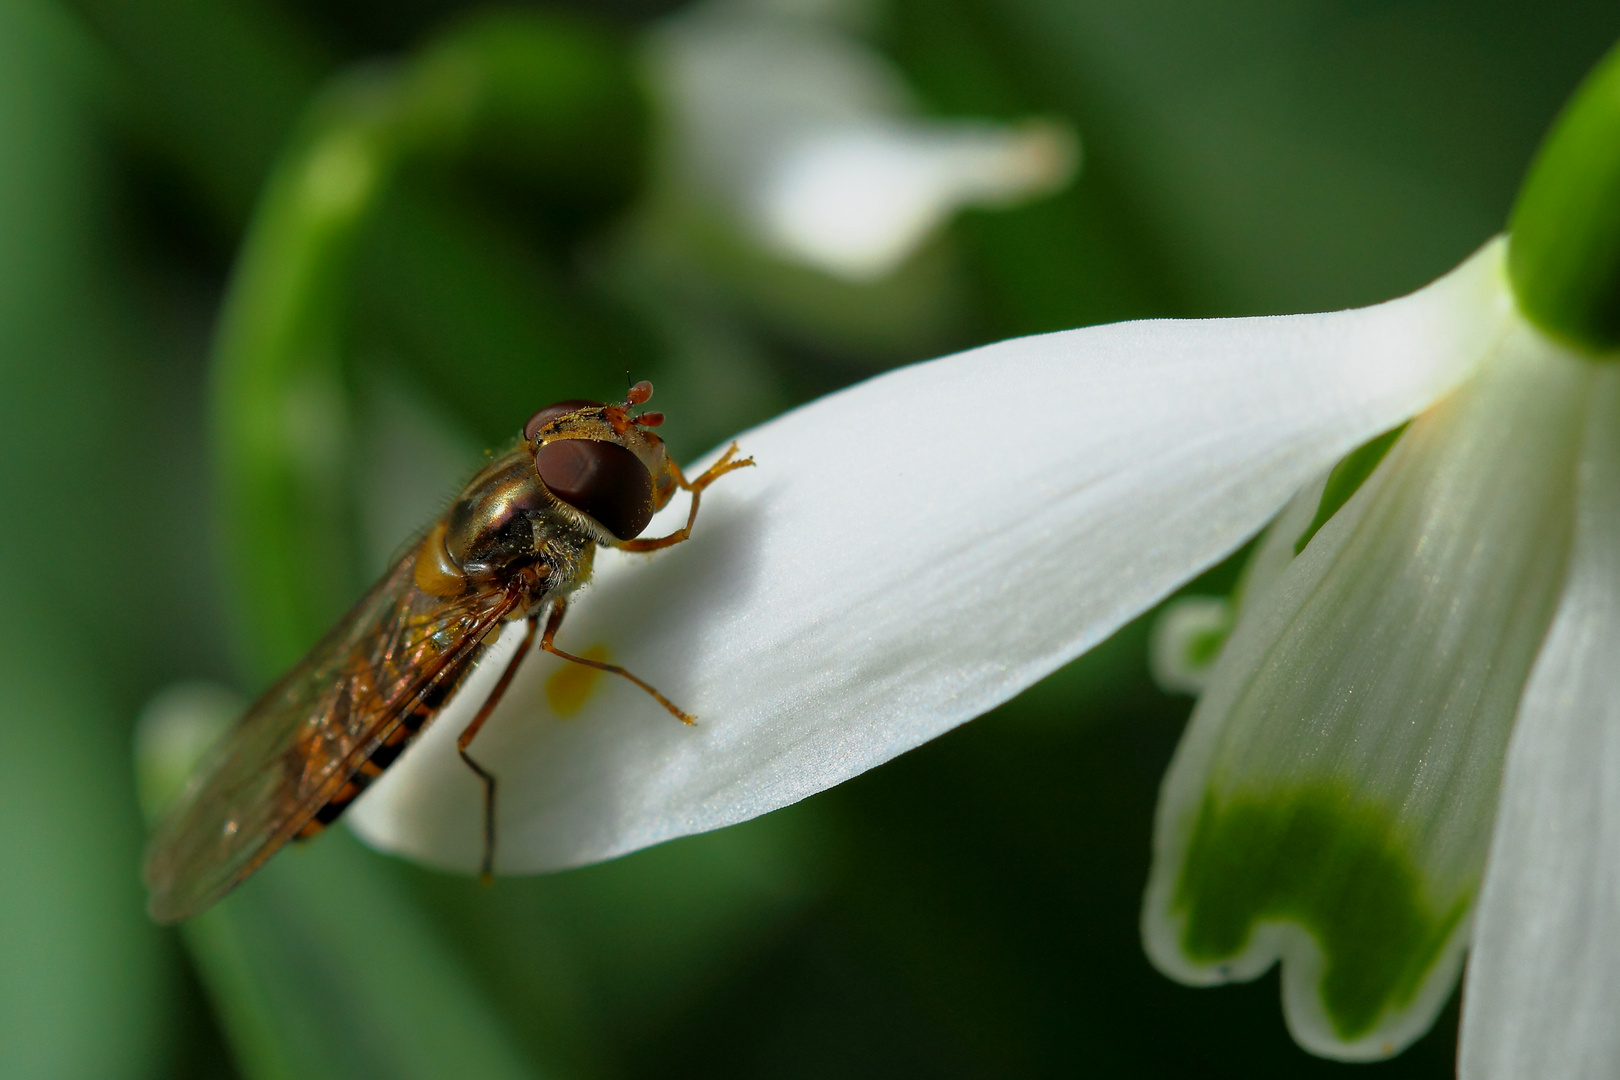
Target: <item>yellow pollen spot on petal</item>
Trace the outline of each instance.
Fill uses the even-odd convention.
[[[562,661],[560,667],[548,677],[544,685],[547,701],[556,715],[562,718],[570,717],[582,709],[603,674],[599,669],[568,661]],[[609,655],[605,645],[597,644],[577,654],[584,658],[605,663]]]

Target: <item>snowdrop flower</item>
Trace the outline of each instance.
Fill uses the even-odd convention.
[[[1493,240],[1449,275],[1410,296],[1366,309],[1316,315],[1121,324],[1010,341],[890,373],[787,414],[738,438],[759,465],[709,489],[694,540],[649,558],[608,551],[565,631],[565,647],[622,662],[698,715],[695,729],[673,723],[635,688],[532,658],[478,744],[501,778],[499,871],[528,872],[575,865],[756,816],[841,782],[990,709],[1098,642],[1274,521],[1245,587],[1237,620],[1164,785],[1143,927],[1149,954],[1164,971],[1193,984],[1252,978],[1281,960],[1286,1019],[1307,1049],[1348,1060],[1390,1055],[1427,1029],[1473,944],[1461,1043],[1464,1076],[1608,1076],[1620,1069],[1620,1035],[1611,1020],[1620,994],[1620,735],[1620,554],[1620,328],[1614,296],[1620,277],[1620,52],[1589,81],[1547,144],[1514,212],[1512,241]],[[454,755],[454,737],[482,695],[474,684],[350,813],[351,825],[374,845],[438,865],[471,871],[479,860],[480,786]],[[1397,441],[1388,438],[1323,479],[1350,451],[1409,422]]]
[[[620,679],[579,685],[574,667],[531,658],[478,742],[501,772],[500,871],[532,872],[602,859],[673,837],[742,821],[841,782],[986,711],[1087,649],[1261,529],[1301,487],[1358,444],[1430,405],[1477,373],[1509,327],[1517,327],[1496,241],[1448,277],[1410,297],[1377,307],[1326,315],[1128,323],[1015,340],[892,372],[789,413],[738,437],[759,463],[707,491],[694,540],[651,556],[601,551],[594,580],[558,639],[577,652],[594,648],[636,671],[700,718],[695,729],[676,724]],[[483,695],[474,683],[350,812],[357,829],[376,845],[446,867],[473,869],[479,855],[479,786],[452,750],[461,717]],[[493,657],[473,678],[491,679],[502,665]]]
[[[686,187],[734,218],[753,241],[781,258],[859,283],[888,276],[958,209],[969,206],[1006,206],[1059,189],[1069,181],[1077,163],[1078,145],[1066,126],[1038,121],[1015,127],[985,122],[930,122],[915,118],[902,78],[883,57],[840,28],[830,4],[719,3],[684,12],[652,37],[651,78],[667,108],[672,170]]]
[[[1475,374],[1415,418],[1386,454],[1389,438],[1300,494],[1263,540],[1243,585],[1236,627],[1214,667],[1187,677],[1185,644],[1214,625],[1205,603],[1163,626],[1166,671],[1206,686],[1163,787],[1142,929],[1149,953],[1163,971],[1195,985],[1255,977],[1281,960],[1285,1015],[1297,1041],[1320,1055],[1355,1060],[1389,1056],[1426,1031],[1451,992],[1471,943],[1459,1065],[1463,1077],[1598,1077],[1620,1070],[1620,1041],[1611,1020],[1620,990],[1620,862],[1613,857],[1620,753],[1611,655],[1620,647],[1620,380],[1615,288],[1619,281],[1620,53],[1613,54],[1581,90],[1547,144],[1514,212],[1510,286],[1502,285],[1502,318]]]

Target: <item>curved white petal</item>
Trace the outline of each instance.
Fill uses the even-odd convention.
[[[988,124],[867,123],[804,132],[802,137],[781,147],[745,208],[763,240],[782,255],[853,280],[874,280],[890,273],[957,210],[970,205],[1006,206],[1023,198],[1059,189],[1071,179],[1079,155],[1076,140],[1066,128],[1039,122],[1020,129]]]
[[[813,20],[703,6],[671,19],[653,36],[648,58],[650,77],[665,105],[666,159],[674,178],[735,217],[753,239],[781,256],[854,281],[871,281],[895,270],[932,231],[958,209],[971,205],[1001,206],[1063,187],[1078,163],[1078,143],[1070,129],[1048,121],[1016,127],[984,122],[920,121],[911,116],[909,94],[895,66],[859,39]]]
[[[1158,686],[1167,693],[1202,694],[1207,688],[1242,607],[1256,605],[1294,559],[1296,542],[1313,520],[1321,501],[1326,479],[1325,474],[1301,489],[1263,534],[1230,597],[1184,596],[1164,605],[1156,617],[1149,643],[1149,669]]]
[[[559,719],[544,686],[564,662],[544,655],[530,660],[475,748],[501,778],[499,869],[521,873],[578,864],[755,816],[845,780],[990,709],[1099,641],[1258,530],[1301,485],[1355,445],[1425,406],[1470,372],[1501,330],[1509,304],[1501,275],[1501,245],[1495,244],[1422,293],[1373,308],[1324,315],[1130,323],[1014,340],[893,372],[801,408],[739,437],[759,465],[724,477],[707,493],[692,541],[653,556],[605,552],[558,639],[576,652],[598,645],[700,718],[686,729],[622,679],[600,680],[579,713]],[[371,843],[444,866],[471,869],[479,858],[479,787],[451,746],[480,693],[472,686],[348,815]],[[648,533],[671,527],[684,511],[672,505]]]
[[[1509,751],[1464,997],[1460,1075],[1468,1080],[1534,1077],[1540,1080],[1606,1080],[1620,1074],[1620,758],[1620,461],[1620,372],[1610,367],[1598,379],[1582,466],[1572,568],[1558,613],[1525,692]]]
[[[1164,783],[1143,924],[1148,952],[1166,974],[1197,985],[1254,978],[1282,959],[1284,1004],[1290,1029],[1302,1046],[1325,1056],[1364,1060],[1392,1054],[1427,1029],[1453,987],[1486,854],[1502,762],[1519,695],[1557,603],[1573,513],[1572,483],[1592,365],[1571,357],[1517,319],[1477,377],[1414,421],[1381,466],[1253,605],[1246,604]]]

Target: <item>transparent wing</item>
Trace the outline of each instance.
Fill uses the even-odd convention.
[[[304,658],[262,696],[208,754],[149,843],[145,866],[151,916],[160,921],[177,921],[207,908],[247,877],[325,805],[425,691],[486,648],[482,638],[516,606],[517,593],[499,589],[448,600],[419,590],[414,583],[414,546]]]

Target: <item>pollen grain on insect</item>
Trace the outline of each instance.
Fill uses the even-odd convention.
[[[575,664],[568,664],[557,669],[545,680],[544,689],[547,701],[556,717],[565,719],[577,714],[587,702],[603,673],[599,669]],[[606,646],[598,642],[580,654],[585,659],[605,663],[610,655]]]

